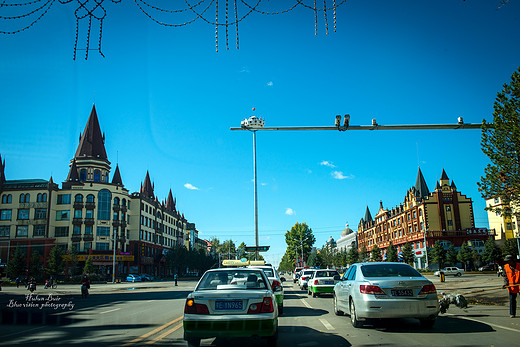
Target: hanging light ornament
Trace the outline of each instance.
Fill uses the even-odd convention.
[[[218,36],[220,27],[224,26],[226,50],[229,50],[229,30],[234,26],[236,35],[236,48],[239,49],[239,23],[249,16],[253,12],[266,15],[276,15],[289,12],[300,6],[314,11],[315,23],[315,36],[318,32],[318,12],[323,11],[326,35],[328,32],[328,22],[327,11],[333,11],[334,31],[336,31],[336,9],[347,1],[345,0],[336,5],[336,0],[332,0],[332,7],[328,7],[327,0],[323,0],[323,8],[318,8],[317,0],[313,0],[313,5],[306,4],[306,0],[294,0],[293,4],[283,10],[277,11],[269,11],[259,8],[263,0],[251,0],[254,4],[249,4],[248,0],[200,0],[193,4],[188,0],[184,0],[186,5],[184,8],[172,10],[155,5],[161,0],[133,0],[141,12],[157,24],[169,27],[182,27],[199,20],[203,21],[215,27],[215,41],[216,49],[218,53],[219,43]],[[88,59],[89,51],[97,50],[100,55],[104,57],[101,49],[103,22],[107,14],[105,3],[121,3],[122,0],[36,0],[24,2],[17,0],[0,0],[0,34],[15,34],[31,28],[45,16],[55,3],[75,5],[74,14],[76,21],[76,30],[73,59],[76,60],[77,50],[85,50],[85,59]],[[96,48],[91,48],[91,38],[95,29],[94,26],[98,27],[98,43]],[[206,18],[208,11],[213,5],[215,9],[215,18],[213,22]],[[183,15],[182,20],[173,23],[168,23],[159,17],[168,16],[168,21]],[[85,35],[83,48],[78,48],[81,35]],[[224,22],[219,22],[219,10],[224,13]],[[231,5],[234,10],[234,19],[230,13]],[[3,29],[11,25],[16,26],[12,29]],[[192,18],[185,19],[190,13]],[[275,6],[272,2],[266,6]],[[219,2],[225,1],[225,5]],[[232,6],[229,1],[233,1]]]

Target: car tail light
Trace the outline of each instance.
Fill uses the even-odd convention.
[[[273,280],[272,284],[271,286],[273,291],[275,291],[277,287],[281,286],[281,283],[279,281]]]
[[[187,299],[185,305],[184,313],[191,314],[209,314],[209,312],[208,308],[205,304],[201,304],[195,303],[194,299]]]
[[[430,285],[425,285],[421,290],[418,295],[425,294],[435,294],[437,293],[436,288],[434,284],[428,284]]]
[[[378,286],[370,285],[360,285],[360,293],[365,294],[385,295],[386,295],[384,291]]]
[[[307,280],[308,277],[306,276],[302,276],[301,279],[303,280]]]
[[[318,285],[319,283],[319,281],[318,280],[314,280],[314,285]]]
[[[265,297],[262,302],[257,303],[253,303],[250,305],[247,313],[249,314],[264,313],[269,313],[274,311],[273,303],[270,297]]]

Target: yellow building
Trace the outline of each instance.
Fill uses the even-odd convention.
[[[519,237],[517,217],[513,214],[508,215],[503,213],[490,211],[488,209],[487,214],[488,214],[489,228],[496,230],[496,236],[495,240],[502,245],[505,240],[514,238]],[[493,208],[499,208],[505,210],[510,210],[509,203],[504,202],[501,197],[494,197],[486,199],[486,206]]]

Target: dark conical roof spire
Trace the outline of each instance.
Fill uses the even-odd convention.
[[[457,189],[455,184],[453,180],[451,183],[451,187],[454,191],[455,190]]]
[[[449,180],[449,179],[444,169],[443,168],[442,174],[440,180]]]
[[[95,107],[94,104],[91,113],[82,135],[80,139],[80,142],[76,152],[75,157],[90,157],[103,159],[107,160],[107,155],[105,150],[104,141],[104,135],[102,135]]]
[[[147,197],[151,199],[154,199],[154,190],[149,176],[149,172],[147,171],[144,183],[142,185],[140,191],[140,193]]]
[[[112,184],[123,185],[122,179],[121,178],[120,171],[118,165],[116,165],[116,167],[112,181]]]
[[[71,182],[77,182],[80,180],[79,177],[78,171],[75,158],[73,159],[69,173],[67,178],[66,181]]]
[[[2,163],[1,153],[0,156],[0,183],[6,182],[5,181],[5,158],[3,162]]]
[[[430,193],[420,168],[419,168],[415,185],[415,196],[423,199],[427,197]]]
[[[171,211],[176,211],[175,201],[174,200],[172,194],[171,189],[170,189],[166,203],[166,209],[167,209]]]
[[[371,221],[373,220],[370,212],[368,206],[367,206],[364,219],[365,222]]]

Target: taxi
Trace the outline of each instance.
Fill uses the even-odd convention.
[[[236,338],[257,336],[267,339],[268,345],[276,345],[278,334],[278,307],[274,293],[268,278],[262,269],[241,267],[230,267],[210,270],[202,276],[193,292],[188,295],[185,304],[183,324],[184,330],[184,338],[190,346],[200,346],[201,339],[217,337]]]
[[[279,315],[283,315],[284,290],[283,286],[282,281],[278,273],[274,267],[266,264],[267,265],[249,265],[248,268],[258,268],[263,270],[267,276],[270,282],[273,291],[275,295],[278,306]],[[257,261],[263,263],[263,261]]]
[[[313,275],[308,280],[307,287],[308,291],[308,295],[312,295],[314,297],[324,293],[333,294],[335,284],[339,281],[340,277],[339,273],[335,270],[327,269],[320,269],[315,271]]]

